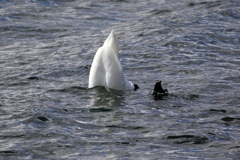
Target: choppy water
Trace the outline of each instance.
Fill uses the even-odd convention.
[[[174,159],[240,159],[240,16],[240,2],[236,0],[172,0],[168,1],[160,0],[97,0],[93,1],[57,0],[0,0],[0,126],[0,159]],[[120,46],[120,55],[125,74],[129,80],[141,86],[138,91],[123,91],[107,90],[102,87],[87,90],[89,71],[94,54],[110,33],[111,29],[115,30]],[[156,98],[151,95],[156,80],[163,80],[163,88],[167,88],[172,93],[168,96]]]

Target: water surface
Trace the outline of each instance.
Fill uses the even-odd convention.
[[[0,105],[0,159],[240,159],[240,153],[240,104],[240,67],[240,3],[236,0],[172,0],[168,1],[160,0],[100,0],[96,1],[54,0],[1,0],[0,5]],[[120,53],[120,58],[125,74],[130,81],[139,85],[140,89],[136,91],[118,91],[99,87],[88,89],[88,77],[92,60],[96,52],[110,32],[113,28],[119,41]],[[158,80],[162,80],[163,88],[170,90],[170,95],[162,97],[155,97],[151,95],[155,84]]]

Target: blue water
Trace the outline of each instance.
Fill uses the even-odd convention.
[[[141,159],[240,159],[240,38],[240,2],[236,0],[148,0],[96,0],[92,1],[58,0],[0,0],[0,126],[0,159]],[[136,91],[124,91],[108,90],[103,87],[88,89],[88,77],[92,61],[96,52],[110,32],[114,28],[119,43],[120,58],[125,74],[130,81],[139,85],[140,89]],[[152,96],[154,85],[158,80],[162,80],[163,88],[167,88],[170,94],[163,97],[156,97]]]

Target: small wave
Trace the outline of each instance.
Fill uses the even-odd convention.
[[[176,140],[176,139],[179,141],[174,141],[175,144],[204,144],[208,143],[209,139],[207,137],[203,136],[187,135],[179,135],[177,136],[168,136],[167,139],[172,140]]]

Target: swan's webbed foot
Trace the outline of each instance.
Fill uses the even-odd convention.
[[[135,92],[138,88],[139,90],[139,86],[136,84],[134,84],[134,90]]]

